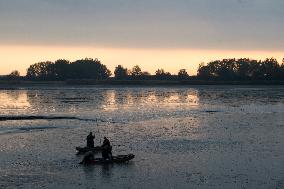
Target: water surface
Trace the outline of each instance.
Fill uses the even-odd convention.
[[[212,86],[178,87],[41,87],[32,87],[0,89],[0,188],[158,188],[284,188],[284,183],[284,88],[280,86]],[[107,136],[112,141],[114,154],[123,154],[132,153],[136,155],[135,159],[127,164],[85,167],[78,164],[83,157],[75,155],[75,146],[85,146],[85,136],[91,131],[96,134],[96,143],[100,145],[103,136]]]

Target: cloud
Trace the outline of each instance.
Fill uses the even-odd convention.
[[[26,44],[49,45],[78,45],[87,46],[141,48],[190,48],[213,49],[231,49],[284,50],[283,26],[284,18],[284,1],[280,0],[178,0],[145,0],[141,1],[125,0],[79,0],[0,0],[0,42],[6,44]]]

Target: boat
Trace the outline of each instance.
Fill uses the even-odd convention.
[[[99,158],[89,159],[84,157],[83,161],[79,163],[82,164],[87,165],[104,164],[121,163],[126,163],[133,159],[134,159],[135,155],[133,154],[130,154],[126,155],[121,155],[113,156],[112,159],[107,159]]]
[[[104,148],[100,146],[97,146],[93,147],[89,148],[91,147],[76,147],[76,149],[78,152],[77,151],[78,156],[80,154],[85,154],[87,152],[94,152],[92,153],[101,152],[103,149]]]

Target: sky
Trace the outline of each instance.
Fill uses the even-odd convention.
[[[27,67],[31,64],[41,61],[49,60],[53,61],[60,58],[74,60],[87,57],[99,59],[112,70],[119,64],[129,68],[137,64],[144,70],[154,74],[156,69],[161,68],[176,74],[180,68],[186,68],[190,74],[195,74],[199,63],[216,59],[242,57],[260,59],[268,57],[276,57],[280,62],[284,55],[284,0],[142,0],[27,0],[0,0],[0,74],[6,74],[16,69],[24,75]]]

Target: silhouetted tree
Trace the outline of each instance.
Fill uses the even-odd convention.
[[[84,59],[78,60],[70,64],[70,73],[71,71],[70,77],[73,79],[107,79],[111,74],[111,72],[107,69],[105,65],[102,65],[100,61],[97,59],[86,58]]]
[[[142,75],[142,71],[140,67],[137,65],[133,67],[131,71],[131,76],[136,77],[137,77]]]
[[[27,70],[27,78],[31,79],[35,79],[46,80],[52,79],[53,74],[52,65],[55,64],[49,61],[45,61],[47,62],[41,62],[31,65]]]
[[[100,75],[99,79],[108,79],[112,74],[110,70],[108,69],[107,69],[106,65],[101,64],[100,66],[100,70],[99,75]]]
[[[70,62],[68,60],[62,59],[58,59],[60,60],[56,60],[54,64],[52,66],[53,74],[53,78],[57,80],[63,80],[68,79],[71,75],[70,66]]]
[[[11,77],[20,77],[20,72],[16,70],[12,71],[9,75]]]
[[[241,80],[248,79],[250,76],[251,75],[250,70],[250,60],[245,58],[241,59],[238,59],[235,63],[234,71],[235,73],[236,78],[240,79]]]
[[[199,65],[197,73],[197,77],[198,77],[202,78],[207,79],[212,77],[209,66],[208,66],[203,63],[199,64]]]
[[[7,77],[8,79],[15,80],[20,78],[20,72],[16,70],[12,71]]]
[[[156,79],[171,79],[171,74],[169,72],[165,72],[164,69],[159,69],[155,72],[156,76],[155,74]]]
[[[198,66],[197,78],[206,79],[236,80],[273,80],[284,79],[284,58],[281,65],[273,58],[269,58],[261,61],[245,58],[241,59],[225,59],[212,61],[206,64],[202,63]],[[69,62],[68,60],[60,59],[53,62],[47,61],[34,64],[28,68],[26,77],[29,79],[42,80],[55,80],[78,79],[90,79],[103,80],[109,78],[111,74],[110,70],[97,59],[84,58],[86,59],[77,60],[73,62]],[[162,69],[158,69],[153,76],[147,72],[142,72],[141,68],[137,65],[130,70],[119,65],[115,68],[114,75],[115,79],[152,80],[152,79],[165,80],[185,80],[189,79],[189,76],[185,69],[180,69],[178,75],[172,75],[168,72],[166,72]],[[9,77],[17,75],[19,73],[15,72]],[[2,78],[8,78],[7,76]]]
[[[156,76],[165,75],[165,73],[164,69],[159,69],[157,70],[156,70],[155,74]]]
[[[260,61],[248,59],[227,59],[211,61],[206,65],[203,64],[199,65],[198,72],[197,76],[204,79],[213,78],[225,80],[245,80],[249,79],[260,80],[268,80],[281,78],[282,73],[281,68],[276,59],[271,58],[269,59],[265,59],[264,61]]]
[[[128,72],[127,68],[125,68],[120,65],[118,65],[115,69],[114,71],[115,79],[119,80],[126,79],[128,76]]]
[[[78,79],[108,79],[111,74],[110,70],[108,70],[106,66],[102,64],[101,63],[98,59],[90,59],[86,58],[86,59],[77,60],[77,61],[70,63],[69,61],[61,59],[55,61],[55,63],[47,61],[48,62],[40,62],[32,65],[28,68],[26,77],[30,79],[47,80],[55,80]]]
[[[185,80],[189,78],[189,76],[186,70],[187,69],[180,69],[178,73],[178,79],[181,80]]]
[[[262,62],[261,66],[262,66],[261,70],[263,74],[263,79],[275,79],[279,76],[280,72],[280,66],[277,61],[277,60],[273,58],[268,58],[270,59],[266,59],[263,61]]]

